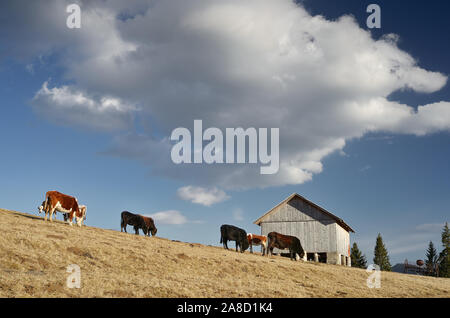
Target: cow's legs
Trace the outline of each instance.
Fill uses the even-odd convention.
[[[250,248],[250,252],[253,253],[252,244],[252,243],[249,244]]]
[[[123,229],[124,230],[126,234],[126,226],[127,224],[124,219],[122,215],[121,218],[121,233]]]
[[[72,221],[73,223],[73,213],[69,213],[68,219],[67,223],[68,222],[70,226],[73,226]]]
[[[240,244],[240,249],[241,253],[244,253],[245,252],[244,247],[244,243],[246,242],[241,241]],[[246,237],[245,240],[247,239]]]
[[[55,213],[56,208],[51,208],[49,214],[50,214],[49,217],[50,222],[53,222],[52,218],[54,211]]]
[[[274,247],[270,245],[269,244],[267,256],[273,255],[273,249]]]
[[[82,222],[83,218],[81,217],[80,219],[78,216],[74,216],[76,217],[76,222],[79,227],[81,227],[82,226]]]
[[[135,234],[138,235],[139,235],[139,228],[136,226],[134,226]]]
[[[228,250],[227,241],[225,238],[223,241],[223,244],[224,248]]]

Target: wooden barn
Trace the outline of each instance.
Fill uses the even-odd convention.
[[[341,219],[324,209],[296,193],[294,193],[258,219],[253,223],[261,227],[261,235],[267,235],[273,231],[283,234],[295,236],[300,239],[302,246],[307,253],[307,259],[332,264],[351,266],[350,249],[350,233],[355,231]],[[281,251],[274,248],[274,253],[283,253],[288,251]]]

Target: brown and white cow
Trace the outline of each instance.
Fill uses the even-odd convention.
[[[249,243],[250,248],[250,252],[253,253],[252,246],[254,245],[256,246],[261,245],[262,249],[262,255],[264,256],[266,252],[267,248],[267,237],[265,236],[253,234],[250,233],[246,235]]]
[[[75,216],[78,226],[82,225],[83,218],[85,215],[85,208],[84,211],[84,216],[82,211],[80,211],[80,207],[76,198],[68,195],[63,194],[57,191],[48,191],[45,195],[45,199],[43,203],[39,208],[39,214],[43,211],[45,212],[45,216],[44,220],[47,221],[47,216],[49,213],[50,217],[49,219],[51,223],[52,221],[53,212],[58,211],[62,213],[69,213],[69,218],[68,223],[72,226],[73,217]]]
[[[84,221],[86,220],[86,215],[87,207],[84,205],[79,205],[79,209],[82,215],[82,225],[84,225]],[[45,210],[47,213],[47,201],[43,201],[41,205],[41,206],[38,207],[40,213]],[[59,211],[63,216],[65,222],[67,222],[69,218],[69,213],[66,213]],[[58,210],[56,210],[54,211],[55,217]]]

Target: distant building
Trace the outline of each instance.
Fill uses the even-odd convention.
[[[295,236],[300,239],[302,246],[307,253],[308,260],[316,260],[324,263],[351,266],[350,249],[350,233],[355,231],[341,219],[296,193],[294,193],[258,219],[253,223],[260,226],[262,236],[274,231],[282,234]],[[274,249],[274,253],[280,253],[287,252]]]

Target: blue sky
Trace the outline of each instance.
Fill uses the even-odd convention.
[[[256,234],[260,231],[253,221],[295,191],[342,218],[357,232],[351,235],[371,262],[376,235],[382,233],[393,263],[423,258],[430,239],[440,249],[440,232],[449,215],[450,170],[448,160],[450,154],[449,115],[450,88],[446,78],[450,74],[448,4],[441,1],[419,2],[378,1],[382,11],[382,28],[371,32],[371,37],[364,35],[367,1],[339,1],[305,0],[298,9],[288,1],[258,5],[250,1],[245,6],[232,1],[230,7],[209,8],[200,0],[181,5],[138,2],[126,5],[117,1],[81,3],[83,23],[80,30],[67,30],[63,2],[35,2],[29,5],[3,1],[0,16],[1,165],[0,207],[34,214],[46,191],[55,189],[75,196],[88,207],[87,225],[119,230],[120,212],[126,210],[142,214],[173,213],[178,224],[157,223],[159,235],[170,239],[218,245],[220,224],[234,224]],[[280,173],[264,177],[254,175],[256,170],[241,166],[173,167],[164,140],[176,126],[192,127],[193,119],[203,119],[206,127],[281,127],[280,132]],[[399,69],[399,84],[384,73],[366,74],[366,64],[357,65],[347,56],[355,51],[372,65],[396,62],[390,67]],[[415,110],[424,105],[433,111],[428,118],[397,113],[398,104]],[[264,77],[282,79],[284,91],[275,90],[264,96],[268,86]],[[289,52],[280,61],[271,59],[272,42]],[[373,119],[363,111],[374,101],[375,109],[385,111],[383,117]],[[215,201],[200,205],[191,201],[198,194],[214,196]],[[309,34],[313,39],[305,52],[296,34]],[[383,34],[398,34],[396,42],[377,46]],[[180,196],[180,189],[190,186],[197,189],[190,199]],[[294,28],[288,32],[278,13],[283,13]],[[340,109],[357,104],[358,116]],[[362,48],[373,44],[378,53],[373,56]],[[346,13],[357,19],[352,23],[338,19]],[[119,103],[117,108],[107,108],[103,98]],[[253,65],[254,61],[267,61],[267,66]],[[433,103],[444,102],[443,108],[432,108]],[[318,14],[325,16],[319,23],[312,18]],[[223,115],[229,119],[222,124],[217,118]],[[277,123],[275,114],[287,114]],[[187,24],[173,26],[173,22],[181,20]],[[333,37],[326,37],[330,30],[337,30]],[[302,74],[314,84],[309,88]],[[94,16],[95,11],[104,13],[103,18]],[[132,18],[118,22],[123,15]],[[168,19],[158,19],[163,12]],[[91,109],[82,103],[93,103]],[[81,104],[75,99],[83,95]],[[424,71],[416,72],[415,65]]]

